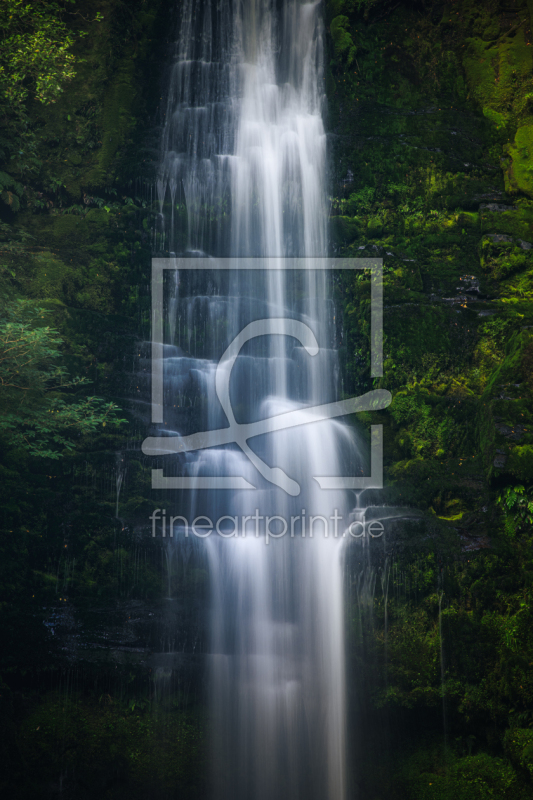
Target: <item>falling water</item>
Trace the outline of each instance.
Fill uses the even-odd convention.
[[[302,407],[336,400],[338,383],[333,306],[326,272],[311,268],[327,249],[325,190],[326,139],[323,126],[323,28],[320,2],[257,0],[237,1],[184,0],[170,81],[158,182],[160,252],[189,256],[262,257],[301,257],[304,269],[185,273],[173,276],[166,292],[170,345],[165,348],[166,434],[182,435],[227,425],[215,388],[216,364],[229,343],[252,320],[297,319],[313,331],[321,350],[314,358],[292,336],[264,335],[246,344],[233,369],[229,397],[238,422],[251,422]],[[165,456],[165,474],[207,476],[239,475],[258,488],[254,492],[194,490],[176,497],[177,513],[189,519],[202,515],[213,521],[226,517],[217,534],[205,539],[211,574],[211,689],[213,794],[221,800],[274,800],[278,798],[342,800],[346,797],[346,740],[342,583],[343,524],[335,531],[334,515],[348,521],[351,502],[345,492],[320,490],[312,476],[353,474],[360,461],[352,432],[331,420],[254,438],[249,455],[234,448],[213,448],[181,456]],[[300,486],[292,496],[260,475],[254,466],[259,459],[283,470]],[[282,535],[292,516],[295,526]],[[186,206],[186,224],[179,213]]]
[[[118,519],[120,495],[125,473],[124,456],[122,452],[117,452],[115,459],[115,465],[116,463],[115,472],[116,498],[115,507],[115,518]]]
[[[388,599],[390,575],[390,565],[387,557],[381,574],[381,584],[383,596],[384,608],[384,670],[385,684],[388,685]]]
[[[439,635],[440,657],[441,686],[442,706],[443,731],[445,751],[447,750],[447,730],[446,707],[446,694],[445,671],[444,653],[442,627],[442,603],[444,592],[440,590],[438,597],[438,625]]]

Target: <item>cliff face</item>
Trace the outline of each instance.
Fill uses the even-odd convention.
[[[403,410],[390,411],[396,429],[413,417],[416,405],[432,407],[418,415],[420,429],[410,427],[407,437],[391,432],[396,448],[389,451],[396,479],[419,460],[431,462],[431,471],[449,473],[449,458],[481,456],[475,467],[487,480],[506,474],[519,481],[531,481],[526,453],[530,443],[527,430],[520,431],[518,451],[503,429],[487,423],[504,415],[507,425],[528,424],[528,361],[530,350],[530,268],[533,213],[528,163],[532,120],[529,98],[533,68],[529,13],[526,4],[501,10],[497,3],[472,6],[467,3],[389,9],[387,4],[368,4],[366,15],[355,13],[356,4],[328,4],[333,55],[328,76],[332,163],[332,240],[336,253],[355,255],[378,252],[386,260],[386,359],[383,384],[394,391]],[[347,366],[356,381],[362,382],[360,363],[354,360],[357,344],[347,346]],[[501,405],[499,394],[511,382],[518,391]],[[357,318],[356,305],[349,310]]]
[[[389,589],[376,592],[372,622],[354,604],[349,613],[354,711],[366,722],[367,741],[354,740],[361,797],[429,798],[528,797],[531,793],[533,699],[531,617],[533,462],[533,71],[531,5],[525,2],[398,3],[330,0],[325,4],[329,54],[326,74],[331,185],[331,247],[336,255],[383,257],[385,274],[385,373],[380,385],[394,393],[390,410],[364,418],[385,425],[385,502],[419,509],[423,521],[410,527],[379,566]],[[63,780],[72,796],[145,796],[148,785],[162,796],[198,796],[202,789],[201,661],[206,572],[200,553],[172,557],[151,535],[147,518],[157,503],[150,491],[150,467],[138,455],[144,424],[128,401],[144,391],[141,341],[149,337],[149,279],[156,205],[153,190],[162,85],[173,27],[172,4],[165,0],[97,1],[73,6],[69,25],[88,34],[75,45],[76,74],[51,106],[28,101],[20,148],[11,127],[1,174],[2,291],[7,304],[23,298],[46,308],[62,342],[63,359],[70,372],[93,380],[90,390],[127,409],[128,428],[107,426],[79,439],[75,452],[58,460],[38,459],[3,439],[2,456],[2,692],[4,784],[12,797],[54,796]],[[344,309],[343,359],[347,392],[370,389],[367,318],[369,282],[352,274],[338,283],[339,303]],[[185,651],[180,664],[165,662],[164,651]],[[449,751],[443,756],[443,707]]]
[[[354,607],[352,681],[361,683],[354,703],[366,721],[369,742],[358,744],[371,766],[359,779],[368,796],[441,797],[529,796],[531,711],[530,559],[533,449],[531,360],[533,352],[532,257],[533,250],[532,125],[531,89],[533,85],[531,7],[524,3],[363,3],[332,1],[326,4],[331,56],[327,78],[332,177],[332,243],[337,255],[380,255],[385,261],[385,374],[379,384],[393,392],[392,407],[373,418],[385,425],[386,496],[389,503],[418,507],[426,520],[389,548],[390,575],[376,592],[372,634]],[[341,285],[345,300],[345,364],[355,390],[369,389],[367,332],[368,286],[362,279]],[[414,749],[397,756],[396,778],[385,777],[391,725],[398,725]],[[449,744],[447,760],[442,754],[443,736]],[[371,755],[386,749],[386,759]]]
[[[154,169],[158,157],[161,89],[175,26],[174,3],[157,0],[84,2],[72,5],[42,2],[34,7],[60,16],[74,36],[74,78],[62,83],[58,99],[46,106],[29,94],[22,110],[2,104],[3,121],[0,210],[2,322],[22,300],[45,346],[60,350],[60,362],[70,375],[89,379],[91,384],[45,393],[49,406],[34,396],[29,430],[42,437],[53,399],[72,403],[94,394],[125,409],[128,425],[100,424],[91,434],[76,426],[71,452],[50,442],[51,459],[31,455],[31,438],[21,446],[8,428],[1,428],[0,467],[2,489],[0,630],[2,639],[0,709],[0,787],[12,797],[108,797],[198,796],[204,785],[202,697],[204,620],[205,564],[192,553],[176,555],[151,538],[148,517],[155,505],[151,496],[150,469],[139,457],[144,428],[129,400],[138,396],[142,376],[142,341],[149,338]],[[0,397],[3,418],[20,406],[20,397]],[[50,366],[41,349],[35,373],[39,380]],[[2,328],[2,360],[8,345]]]

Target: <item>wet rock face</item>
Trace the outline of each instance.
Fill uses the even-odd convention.
[[[353,67],[337,53],[329,70],[332,165],[339,189],[332,203],[332,243],[336,253],[356,256],[372,252],[384,259],[386,320],[385,325],[388,349],[383,385],[409,395],[414,389],[448,401],[450,418],[469,435],[458,450],[451,437],[443,447],[409,430],[415,422],[391,423],[391,435],[400,446],[391,460],[428,455],[435,475],[441,475],[443,465],[435,456],[440,449],[452,458],[471,453],[488,476],[503,475],[512,480],[507,461],[495,454],[495,447],[527,446],[530,388],[523,384],[529,357],[527,327],[533,320],[530,303],[533,209],[526,183],[530,110],[526,98],[532,53],[529,11],[523,2],[511,11],[496,4],[489,10],[463,2],[456,7],[433,8],[430,18],[420,25],[406,8],[381,13],[368,11],[367,20],[351,15],[347,4],[341,4],[350,24],[350,34],[358,50]],[[521,383],[521,389],[512,395],[505,420],[487,423],[504,377],[509,384]],[[352,329],[356,349],[363,346],[364,309],[361,305]],[[362,387],[360,360],[350,370]],[[471,402],[471,418],[454,416]],[[458,470],[449,470],[446,480],[459,480]],[[328,4],[330,15],[339,11],[335,3]],[[413,317],[426,323],[418,326],[418,341]],[[393,48],[401,40],[402,55]],[[373,44],[369,31],[379,32]]]
[[[443,623],[442,672],[465,682],[473,675],[458,652],[479,654],[480,631],[467,643],[458,629],[475,606],[481,616],[493,609],[491,594],[503,573],[492,583],[488,575],[503,541],[513,554],[517,588],[530,566],[516,554],[530,543],[523,496],[505,493],[533,482],[533,347],[530,335],[533,322],[533,209],[531,185],[532,111],[529,98],[533,48],[529,3],[474,3],[462,0],[424,10],[424,22],[405,5],[397,8],[374,5],[358,16],[348,2],[328,2],[329,15],[345,13],[357,52],[354,64],[335,53],[328,78],[332,188],[331,241],[335,254],[357,257],[372,253],[384,259],[384,375],[379,385],[392,391],[394,401],[379,421],[385,426],[385,495],[391,504],[400,498],[421,511],[424,524],[417,529],[412,523],[389,539],[398,543],[395,591],[405,591],[405,613],[421,613],[422,604],[408,599],[419,579],[417,559],[431,565],[432,592],[448,591],[455,622]],[[347,382],[357,393],[369,388],[367,321],[369,282],[363,278],[342,283],[339,296],[344,297]],[[382,689],[381,698],[408,703],[400,674],[410,660],[400,653],[403,630],[399,609],[395,634],[390,632],[390,596],[380,595],[378,580],[376,596],[383,622],[378,638],[387,643],[379,653],[393,662],[387,674],[395,689]],[[492,650],[478,675],[496,674],[498,658]],[[462,601],[445,576],[454,574],[469,597]],[[411,701],[420,674],[412,661]],[[434,542],[438,557],[422,556]],[[509,695],[500,708],[514,707]]]
[[[208,611],[204,584],[197,584],[189,582],[185,595],[174,585],[174,596],[152,598],[148,600],[134,599],[99,599],[81,595],[79,590],[60,597],[58,605],[53,604],[42,608],[42,622],[47,632],[42,644],[43,655],[50,666],[76,672],[81,683],[110,680],[119,687],[128,679],[135,681],[138,691],[156,697],[163,693],[186,692],[190,702],[203,702],[205,693],[206,669],[206,653],[208,648],[207,615]]]
[[[72,663],[85,661],[94,662],[105,660],[118,663],[126,663],[152,666],[157,661],[158,653],[166,653],[169,657],[174,656],[177,665],[190,655],[204,652],[206,636],[205,602],[191,595],[188,602],[181,602],[174,598],[149,602],[137,600],[115,602],[104,605],[89,606],[79,602],[68,602],[54,608],[45,609],[45,624],[51,636],[58,640],[61,648]]]

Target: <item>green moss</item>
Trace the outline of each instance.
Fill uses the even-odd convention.
[[[514,475],[518,480],[526,482],[533,482],[533,446],[529,445],[516,445],[511,449],[506,466],[507,471]]]
[[[484,114],[498,129],[518,125],[513,144],[507,144],[504,149],[508,156],[504,177],[506,191],[510,193],[523,192],[531,196],[533,192],[533,126],[531,122],[531,97],[529,77],[533,69],[533,54],[531,44],[526,38],[526,29],[522,23],[512,38],[503,36],[494,45],[475,38],[468,39],[463,64],[472,96],[480,105]]]
[[[490,107],[494,97],[496,78],[496,72],[498,65],[498,48],[480,39],[470,38],[465,40],[465,53],[463,57],[463,65],[471,94],[482,108]]]
[[[332,19],[330,26],[330,30],[333,42],[335,54],[345,62],[347,66],[351,65],[355,57],[357,51],[350,33],[350,24],[348,18],[342,14]]]
[[[507,120],[505,115],[490,108],[486,107],[482,109],[485,117],[495,124],[497,128],[501,128],[505,127]]]
[[[495,241],[493,237],[487,237],[482,240],[480,251],[480,261],[481,265],[486,272],[490,272],[492,278],[497,281],[502,281],[515,273],[519,273],[531,266],[533,256],[530,251],[525,251],[518,241]]]
[[[136,95],[135,80],[135,63],[132,57],[132,53],[128,52],[119,63],[117,70],[105,95],[103,103],[103,110],[100,124],[101,128],[102,146],[98,152],[95,167],[82,177],[82,183],[89,187],[108,185],[112,183],[111,167],[117,153],[126,142],[128,134],[135,122],[135,118],[132,114],[132,106]]]
[[[352,241],[356,238],[360,236],[364,229],[364,222],[356,218],[352,218],[343,216],[337,216],[332,218],[330,229],[330,234],[334,243],[338,245],[344,245]]]
[[[59,259],[47,252],[44,252],[35,256],[34,261],[34,268],[30,286],[30,294],[37,298],[53,298],[62,300],[72,292],[76,282],[76,275],[72,265],[68,266]]]
[[[480,210],[480,232],[504,234],[507,234],[521,238],[527,241],[531,240],[533,232],[533,207],[526,205],[521,205],[511,210],[500,212],[494,212],[486,208]]]
[[[533,197],[533,124],[520,126],[516,132],[515,137],[514,144],[506,146],[506,151],[509,155],[511,160],[505,172],[505,180],[506,190],[510,193],[515,193],[521,191]]]
[[[489,387],[489,391],[494,391],[500,386],[518,384],[528,380],[529,376],[529,364],[524,362],[524,357],[526,352],[530,348],[533,337],[528,329],[523,331],[517,331],[509,337],[506,347],[506,357],[500,366],[496,369],[491,378]]]
[[[476,100],[483,110],[484,115],[499,127],[503,127],[522,116],[527,106],[525,97],[529,89],[529,76],[533,68],[533,59],[532,48],[526,39],[525,26],[520,25],[512,38],[503,36],[494,44],[478,38],[469,38],[465,40],[466,44],[463,64],[472,98]]]
[[[87,227],[84,218],[76,215],[59,215],[52,218],[51,232],[57,244],[69,243],[69,245],[86,243],[87,237]]]
[[[76,75],[56,103],[34,110],[37,154],[42,163],[39,177],[42,184],[39,188],[56,195],[53,199],[54,207],[61,201],[68,205],[66,194],[78,203],[87,187],[102,189],[115,183],[117,177],[124,179],[124,164],[135,132],[146,127],[147,106],[153,107],[156,93],[152,84],[157,82],[159,69],[152,62],[150,70],[146,70],[146,61],[153,56],[154,29],[161,23],[159,15],[166,0],[132,0],[127,10],[113,0],[88,0],[87,17],[97,10],[103,12],[103,22],[88,25],[88,36],[76,46]]]

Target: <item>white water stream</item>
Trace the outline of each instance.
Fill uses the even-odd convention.
[[[321,490],[312,476],[352,474],[360,461],[353,436],[340,422],[327,421],[256,437],[249,445],[269,465],[281,468],[302,486],[299,496],[291,496],[259,475],[249,458],[236,447],[214,448],[165,459],[166,474],[199,475],[240,475],[259,488],[255,491],[198,491],[181,493],[178,512],[190,519],[202,514],[214,521],[224,515],[237,516],[237,537],[213,535],[206,539],[211,574],[211,707],[213,790],[216,800],[343,800],[346,796],[345,661],[341,556],[351,503],[347,492]],[[183,0],[168,97],[158,187],[161,212],[159,251],[191,256],[325,256],[327,247],[326,140],[322,119],[323,89],[323,28],[320,3],[295,0]],[[300,319],[313,330],[321,351],[313,358],[292,336],[261,336],[245,345],[233,369],[229,396],[238,422],[250,422],[299,407],[329,402],[337,398],[334,310],[326,271],[308,270],[173,274],[166,289],[171,346],[166,348],[165,376],[170,413],[166,427],[181,435],[228,425],[215,392],[215,369],[222,352],[243,327],[258,318]],[[282,517],[270,525],[271,532],[281,532],[285,521],[298,517],[293,533],[266,542],[264,517]],[[242,515],[252,517],[257,510],[262,519],[256,530],[251,520],[244,532]],[[334,536],[334,513],[344,520]],[[228,534],[235,525],[227,519],[221,531]],[[310,517],[315,515],[314,534],[310,537]]]

